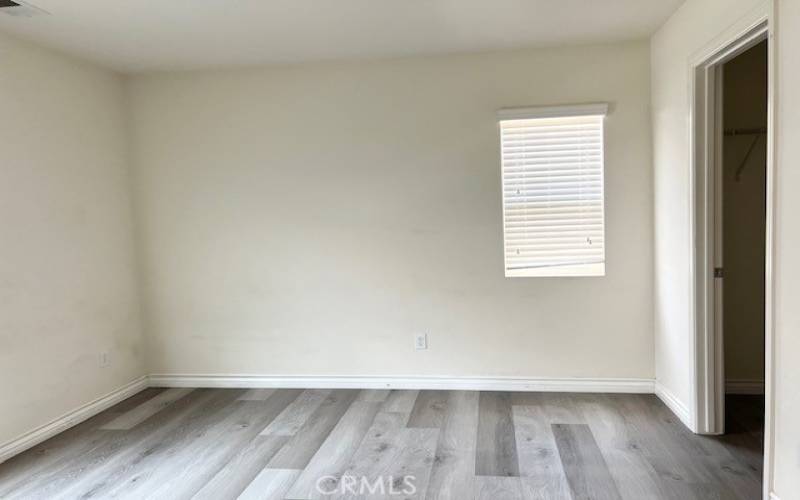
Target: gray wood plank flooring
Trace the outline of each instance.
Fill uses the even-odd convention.
[[[278,469],[304,469],[318,450],[354,400],[359,391],[353,390],[343,390],[330,393],[309,417],[308,419],[277,454],[269,461],[268,467]]]
[[[179,399],[190,393],[193,389],[168,389],[131,410],[124,413],[110,422],[101,427],[101,430],[126,430],[130,429]]]
[[[324,498],[323,493],[317,490],[317,481],[321,478],[326,478],[325,484],[335,484],[339,482],[346,471],[352,457],[357,450],[371,426],[380,407],[379,403],[371,402],[356,401],[350,407],[312,458],[308,465],[294,483],[286,498],[300,500]],[[322,488],[324,492],[330,488]]]
[[[435,460],[432,467],[427,494],[427,500],[468,498],[472,495],[475,481],[475,461],[477,445],[477,434],[475,430],[478,425],[479,397],[478,392],[450,391],[448,396],[446,409],[437,445]]]
[[[520,470],[520,474],[523,479],[520,484],[527,492],[524,497],[531,499],[555,499],[570,498],[569,486],[563,468],[555,438],[551,430],[549,421],[545,418],[541,406],[515,406],[513,408],[513,424],[516,430],[516,445]]]
[[[300,428],[326,399],[331,391],[329,390],[306,390],[294,401],[279,414],[261,433],[263,435],[294,436]]]
[[[612,477],[602,453],[595,441],[592,432],[586,424],[551,424],[566,477],[571,488],[575,500],[617,500],[621,498],[615,481]]]
[[[469,392],[463,391],[232,389],[148,389],[0,465],[0,499],[152,498],[157,499],[404,499],[579,500],[583,499],[668,500],[699,499],[748,500],[760,498],[763,430],[763,405],[757,397],[733,396],[728,401],[728,434],[719,437],[697,436],[688,431],[662,403],[652,395]]]
[[[476,463],[476,476],[505,476],[520,477],[515,432],[512,416],[511,393],[487,392],[481,392],[479,402],[479,419],[477,435],[478,441]]]
[[[415,428],[439,428],[442,423],[446,406],[446,392],[442,391],[420,391],[417,397],[408,422],[408,427]]]

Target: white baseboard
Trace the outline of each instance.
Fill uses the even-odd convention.
[[[142,376],[125,385],[54,420],[22,435],[22,436],[0,445],[0,463],[54,436],[63,431],[84,421],[148,387],[148,381],[146,376]]]
[[[681,421],[685,426],[691,430],[694,430],[691,420],[691,414],[687,406],[676,397],[671,391],[661,384],[656,381],[654,385],[656,395]]]
[[[764,395],[764,380],[726,380],[726,394],[751,395]]]
[[[155,387],[251,388],[303,388],[358,389],[406,389],[451,390],[516,391],[569,392],[646,393],[654,393],[654,381],[650,379],[586,378],[522,378],[500,377],[384,377],[356,376],[275,376],[265,375],[157,374],[149,376],[149,385]]]

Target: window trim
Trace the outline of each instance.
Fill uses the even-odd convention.
[[[609,103],[594,103],[589,104],[548,106],[509,108],[502,108],[497,111],[497,120],[500,156],[501,207],[502,211],[503,265],[505,278],[532,277],[544,278],[553,277],[604,277],[606,273],[606,263],[607,247],[606,243],[605,198],[605,156],[606,146],[605,123],[602,128],[602,174],[601,181],[603,185],[601,202],[604,240],[602,270],[577,267],[513,269],[507,268],[506,255],[506,203],[504,194],[503,151],[501,121],[552,118],[587,117],[602,117],[603,123],[608,114]]]
[[[607,116],[609,107],[608,103],[595,103],[593,104],[553,106],[532,107],[510,108],[502,108],[497,111],[498,122],[505,120],[530,119],[551,118],[582,116]]]

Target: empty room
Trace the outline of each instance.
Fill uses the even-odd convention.
[[[173,0],[146,3],[115,0],[0,0],[0,499],[173,499],[800,500],[800,260],[800,197],[800,2],[792,0]]]

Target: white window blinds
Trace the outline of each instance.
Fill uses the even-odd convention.
[[[499,111],[501,139],[505,266],[505,276],[601,276],[605,274],[603,174],[604,170],[604,120],[607,110],[606,104],[585,106],[504,110]]]

